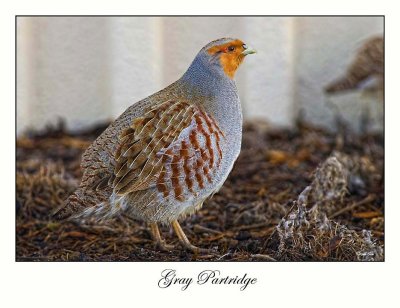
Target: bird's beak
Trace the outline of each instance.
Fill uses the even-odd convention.
[[[247,56],[245,55],[253,54],[257,52],[256,50],[249,46],[245,45],[244,47],[245,49],[242,53],[242,55]]]

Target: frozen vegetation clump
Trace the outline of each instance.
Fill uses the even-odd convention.
[[[361,195],[366,195],[367,188],[376,184],[380,180],[382,175],[378,173],[378,169],[371,161],[367,156],[352,155],[352,156],[345,154],[341,152],[335,151],[333,154],[346,170],[348,171],[347,174],[348,189],[350,193],[357,193]]]
[[[355,231],[328,218],[332,211],[336,209],[338,205],[342,205],[343,198],[348,191],[349,180],[351,176],[350,164],[346,165],[341,162],[342,158],[351,159],[345,156],[338,158],[335,153],[324,162],[317,169],[314,174],[312,183],[306,187],[294,202],[292,208],[276,227],[279,240],[277,259],[284,260],[296,260],[367,261],[383,261],[383,249],[373,237],[369,230]]]

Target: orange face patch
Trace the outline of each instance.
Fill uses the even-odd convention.
[[[220,58],[220,62],[223,69],[226,74],[231,78],[233,78],[236,71],[239,66],[245,57],[242,53],[244,50],[243,46],[243,42],[239,40],[235,40],[221,45],[214,46],[208,49],[207,52],[212,55],[217,55],[215,54],[221,53]]]

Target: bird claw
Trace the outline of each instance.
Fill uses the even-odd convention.
[[[168,252],[174,250],[176,247],[173,245],[171,245],[167,244],[163,241],[159,242],[156,242],[156,247],[161,250],[164,251]]]
[[[189,243],[181,243],[182,246],[186,249],[194,253],[195,254],[215,254],[216,252],[216,250],[215,249],[201,248],[193,245]]]

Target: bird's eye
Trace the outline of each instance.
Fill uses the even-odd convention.
[[[229,52],[233,52],[235,49],[235,47],[233,46],[229,46],[228,49]]]

